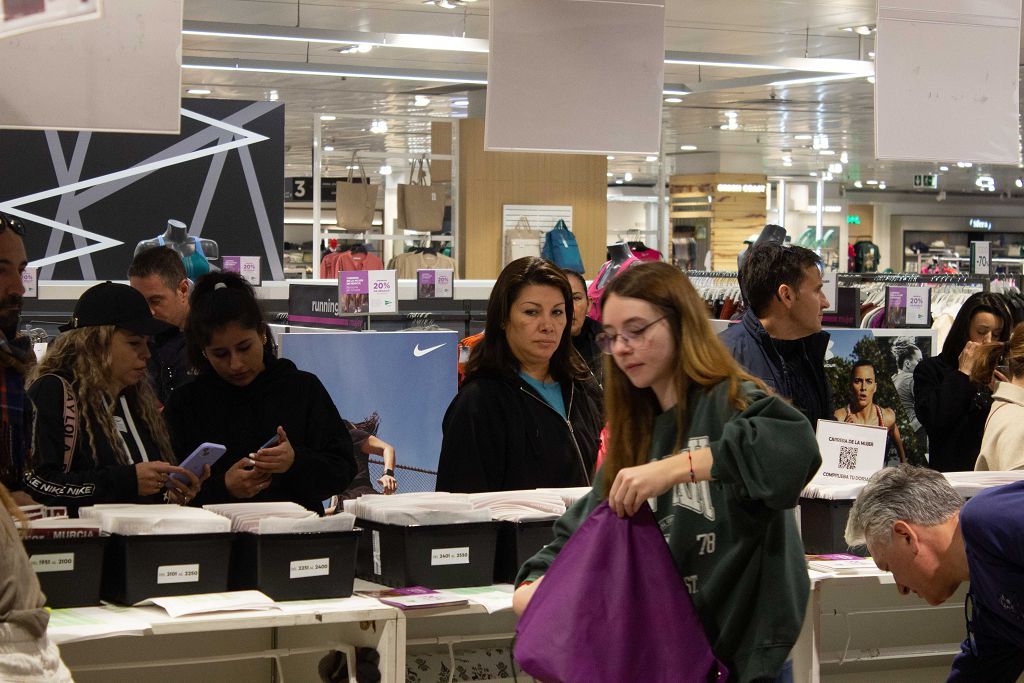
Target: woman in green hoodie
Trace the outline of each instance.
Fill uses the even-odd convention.
[[[794,512],[801,491],[821,463],[813,431],[805,417],[740,368],[714,334],[699,296],[681,271],[663,262],[637,265],[612,282],[603,294],[601,348],[611,358],[605,362],[605,395],[609,434],[606,459],[591,490],[555,524],[555,540],[521,567],[514,604],[521,613],[562,545],[593,509],[606,499],[619,516],[632,515],[649,500],[717,658],[727,665],[737,681],[792,680],[788,656],[801,630],[810,586]]]

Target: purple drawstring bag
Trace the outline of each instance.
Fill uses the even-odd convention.
[[[728,680],[728,669],[715,658],[698,617],[653,514],[647,503],[631,518],[619,519],[606,502],[602,502],[572,535],[556,557],[517,624],[514,651],[516,661],[525,672],[546,683],[618,683],[637,679],[652,683],[711,682]]]

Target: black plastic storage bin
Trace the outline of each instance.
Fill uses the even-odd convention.
[[[352,596],[356,554],[360,529],[344,532],[268,534],[241,533],[236,536],[232,550],[229,583],[232,590],[257,589],[275,600],[304,600]]]
[[[101,579],[103,574],[104,550],[108,536],[93,536],[80,538],[57,539],[51,538],[25,538],[24,544],[42,589],[46,596],[48,606],[52,608],[67,608],[99,605],[101,600]]]
[[[801,534],[806,554],[822,554],[845,553],[864,556],[868,553],[863,546],[849,549],[844,537],[848,516],[854,500],[837,500],[800,498],[800,520]]]
[[[496,522],[478,522],[442,525],[414,526],[387,525],[361,519],[356,522],[364,530],[360,539],[357,561],[357,577],[392,587],[402,587],[418,585],[433,588],[447,588],[491,585],[493,581],[497,527]]]
[[[111,535],[107,548],[102,594],[104,600],[131,605],[148,598],[221,592],[228,590],[228,571],[233,533],[205,533],[200,534],[146,535]]]
[[[551,519],[520,522],[500,521],[498,527],[494,579],[494,583],[513,583],[520,567],[554,538],[553,528],[556,518]]]

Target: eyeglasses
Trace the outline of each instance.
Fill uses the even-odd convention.
[[[20,219],[6,214],[0,213],[0,233],[7,229],[22,237],[26,234],[24,225]]]
[[[643,348],[646,346],[645,337],[648,330],[654,325],[662,320],[666,319],[666,315],[644,325],[644,326],[613,335],[603,332],[596,335],[595,341],[603,353],[611,355],[613,352],[613,348],[617,339],[621,338],[623,342],[632,348]]]

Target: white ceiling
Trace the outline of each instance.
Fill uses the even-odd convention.
[[[938,172],[938,164],[878,162],[873,159],[873,86],[863,78],[843,82],[781,86],[764,85],[690,94],[677,104],[665,104],[663,145],[671,174],[708,154],[719,154],[766,174],[808,177],[838,159],[838,152],[848,151],[850,162],[836,179],[852,190],[854,180],[884,180],[889,189],[910,189],[914,173]],[[347,78],[193,69],[183,69],[183,89],[206,87],[214,98],[267,99],[273,89],[286,105],[286,175],[311,175],[312,120],[315,113],[334,113],[340,118],[324,125],[324,144],[332,143],[338,152],[327,156],[324,174],[342,174],[347,158],[341,150],[388,152],[400,157],[428,145],[431,118],[465,115],[466,109],[451,106],[453,101],[466,99],[466,89],[432,95],[428,107],[414,106],[415,92],[432,91],[443,84],[391,79]],[[875,22],[875,0],[667,0],[665,50],[792,58],[868,59],[874,41],[840,29]],[[447,10],[415,0],[185,0],[185,20],[349,31],[424,34],[487,39],[489,0],[479,0],[463,9]],[[326,44],[187,35],[183,36],[183,57],[276,61],[292,66],[305,64],[487,73],[487,55],[478,53],[378,47],[365,54],[340,55]],[[951,170],[940,179],[940,187],[948,191],[976,191],[974,180],[981,173],[994,175],[998,190],[1024,194],[1013,182],[1024,171],[1015,166],[958,169],[951,158]],[[749,77],[763,72],[746,69],[666,65],[665,83],[695,86],[706,81]],[[658,166],[639,157],[609,160],[609,169],[618,179],[628,170],[637,182],[653,182]],[[811,141],[794,140],[794,134],[826,133],[837,156],[824,158],[811,149]],[[740,130],[721,130],[725,111],[736,111]],[[386,119],[389,131],[381,136],[368,131],[372,119]],[[679,152],[680,144],[697,145],[697,152]],[[792,155],[792,167],[783,166],[783,154]]]

